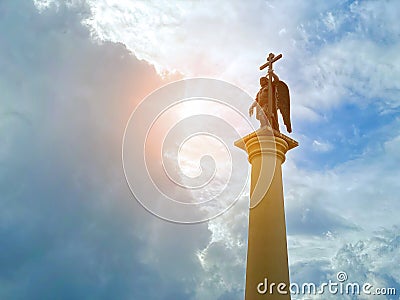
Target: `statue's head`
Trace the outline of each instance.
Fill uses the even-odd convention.
[[[267,77],[261,77],[260,80],[260,85],[263,87],[267,85],[268,83]]]

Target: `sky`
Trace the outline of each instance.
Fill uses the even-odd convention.
[[[257,125],[254,119],[247,122],[247,109],[258,90],[261,65],[270,51],[284,55],[273,68],[290,89],[293,138],[299,141],[299,147],[288,152],[283,170],[290,276],[292,282],[320,284],[335,279],[338,272],[345,271],[352,282],[368,282],[377,287],[395,287],[400,294],[399,178],[400,174],[400,28],[397,23],[398,1],[244,1],[0,0],[0,299],[208,299],[227,300],[244,299],[248,211],[248,165],[245,153],[232,147],[237,133]],[[177,86],[176,80],[197,78],[186,92],[188,97],[208,79],[240,97],[205,106],[206,98],[197,106],[168,106],[170,98],[159,97],[166,89]],[[217,199],[188,214],[164,206],[164,196],[190,202]],[[182,190],[171,178],[187,185],[199,184],[210,177],[212,185],[200,189]],[[196,131],[203,130],[203,135],[184,143]],[[185,221],[189,215],[189,224],[165,221],[176,218]],[[171,110],[162,118],[155,117],[165,107]],[[310,299],[340,299],[334,294]],[[158,172],[161,163],[172,174]],[[143,140],[148,125],[155,120],[148,132],[148,141]],[[128,162],[120,156],[123,149],[129,154]],[[374,296],[373,299],[398,299],[390,296]],[[143,172],[143,152],[149,171]],[[206,95],[213,95],[213,89],[204,89]],[[148,211],[147,203],[159,212]]]

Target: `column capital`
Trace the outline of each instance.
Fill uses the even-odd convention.
[[[298,142],[283,134],[266,126],[264,126],[256,131],[249,134],[238,140],[234,143],[235,145],[248,153],[248,159],[251,164],[253,159],[259,155],[264,154],[274,154],[280,159],[282,163],[285,161],[285,155],[287,151],[294,148],[298,146]]]

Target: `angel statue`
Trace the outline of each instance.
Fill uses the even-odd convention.
[[[259,78],[261,87],[257,95],[255,100],[249,108],[249,115],[252,116],[255,108],[256,108],[256,118],[260,121],[261,127],[268,126],[279,132],[278,116],[277,111],[279,110],[283,118],[284,123],[288,132],[292,132],[290,117],[290,98],[288,86],[282,81],[279,78],[272,70],[272,63],[282,57],[282,54],[275,57],[272,53],[268,56],[267,63],[260,67],[261,70],[267,66],[269,67],[267,76]]]

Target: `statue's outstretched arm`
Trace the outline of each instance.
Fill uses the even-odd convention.
[[[249,116],[251,117],[253,115],[254,109],[257,105],[257,101],[254,101],[250,107],[249,110]]]

